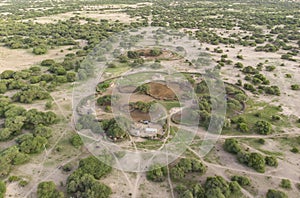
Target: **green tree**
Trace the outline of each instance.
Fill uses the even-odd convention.
[[[235,154],[239,153],[241,150],[241,148],[237,140],[235,139],[229,138],[231,139],[226,139],[224,145],[224,149],[228,152]]]
[[[243,176],[236,175],[232,177],[231,180],[232,181],[234,181],[239,182],[237,183],[241,186],[249,186],[250,184],[251,183],[249,178],[244,176]]]
[[[269,189],[266,196],[268,198],[288,198],[288,196],[283,192],[278,190],[270,189]]]
[[[260,134],[265,135],[267,135],[271,133],[272,131],[272,127],[270,123],[266,121],[262,120],[261,121],[257,121],[255,124],[255,131]]]
[[[34,47],[32,52],[36,55],[39,55],[46,54],[48,50],[47,51],[47,47],[43,46],[37,46],[39,47]]]
[[[280,185],[280,187],[287,189],[291,189],[292,188],[290,180],[286,179],[282,179]]]
[[[74,134],[70,139],[70,143],[76,148],[80,148],[83,144],[83,142],[81,138],[78,134]]]
[[[4,182],[2,181],[0,181],[0,198],[4,198],[5,196],[6,190],[6,186]]]
[[[55,62],[53,59],[45,59],[47,60],[43,60],[41,63],[41,66],[50,66],[56,63]]]
[[[79,169],[84,173],[92,175],[95,179],[99,179],[105,176],[110,173],[112,169],[111,166],[110,166],[93,156],[91,156],[84,159],[80,160],[79,165]],[[102,160],[106,160],[107,163],[109,163],[109,159],[107,158]]]
[[[47,182],[43,182],[39,183],[37,190],[37,197],[40,198],[61,198],[65,197],[63,193],[58,191],[54,182],[50,181],[45,181]]]
[[[68,72],[66,75],[67,81],[70,82],[74,82],[76,79],[76,73],[74,72]]]
[[[112,192],[110,188],[96,180],[95,179],[92,175],[88,174],[84,174],[81,169],[78,169],[69,176],[67,180],[67,192],[76,198],[83,198],[81,197],[90,198],[107,198]]]
[[[163,53],[161,49],[157,48],[152,49],[150,51],[150,55],[153,56],[158,56],[162,54]]]
[[[257,153],[251,153],[249,157],[249,160],[247,165],[250,167],[254,168],[256,171],[261,172],[265,172],[265,159],[261,154]]]
[[[23,153],[30,154],[39,153],[43,151],[45,147],[48,143],[48,140],[44,137],[39,136],[35,136],[35,137],[31,135],[32,136],[28,136],[20,141],[19,144],[20,149]]]
[[[138,52],[134,51],[128,51],[127,54],[128,58],[132,59],[136,59],[140,57]]]
[[[230,193],[230,191],[229,186],[227,182],[223,177],[219,176],[214,176],[216,177],[208,177],[206,180],[205,184],[206,196],[209,197],[229,197]]]
[[[160,182],[164,181],[167,174],[167,171],[166,167],[162,167],[161,165],[157,164],[150,166],[149,172],[148,170],[147,173],[147,179],[155,182]]]
[[[278,166],[278,162],[276,157],[274,156],[266,156],[265,159],[266,165],[276,167]]]
[[[1,82],[0,85],[0,94],[4,94],[7,90],[7,88],[6,83]]]
[[[292,84],[294,85],[291,85],[291,89],[294,90],[300,90],[300,85],[296,84]]]

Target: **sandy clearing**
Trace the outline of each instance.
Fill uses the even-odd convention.
[[[20,70],[28,68],[31,66],[35,64],[39,64],[42,60],[49,59],[54,59],[56,60],[61,58],[72,51],[66,50],[71,46],[67,46],[59,47],[55,49],[51,49],[46,53],[48,54],[40,55],[36,55],[32,54],[30,50],[20,49],[10,49],[6,47],[2,46],[0,46],[0,72],[2,72],[5,70]],[[65,50],[62,53],[61,50]]]
[[[21,20],[22,22],[26,22],[30,20],[34,22],[40,23],[42,24],[51,23],[55,23],[60,20],[65,21],[71,18],[76,16],[90,18],[96,19],[100,21],[100,19],[106,19],[104,20],[114,21],[118,20],[123,23],[128,23],[133,22],[137,20],[137,18],[130,18],[130,16],[125,13],[118,12],[114,10],[108,10],[104,11],[86,11],[68,12],[55,15],[34,18],[29,19]],[[82,23],[87,23],[86,21],[82,21]]]

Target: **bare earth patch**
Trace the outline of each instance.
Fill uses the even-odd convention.
[[[69,49],[68,51],[67,49],[71,46],[67,46],[59,47],[55,49],[50,49],[46,54],[42,55],[36,55],[32,54],[30,50],[20,49],[11,49],[1,46],[0,47],[0,72],[2,72],[6,70],[19,70],[26,69],[35,64],[39,64],[42,60],[49,59],[59,59],[65,56],[65,54],[70,53]],[[61,50],[65,50],[62,53]]]

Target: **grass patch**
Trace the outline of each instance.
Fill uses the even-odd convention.
[[[147,141],[140,142],[136,142],[136,146],[141,149],[145,149],[154,150],[159,149],[162,145],[163,142],[156,140],[145,140]]]
[[[169,110],[176,107],[180,107],[180,105],[181,107],[180,102],[176,101],[161,101],[158,103],[162,105],[168,110]]]
[[[246,109],[244,113],[240,115],[232,117],[233,120],[239,118],[237,117],[241,117],[245,120],[247,125],[251,132],[256,122],[262,120],[269,122],[273,125],[273,132],[277,132],[282,130],[282,128],[287,128],[292,127],[291,123],[286,115],[281,114],[282,111],[280,107],[272,105],[267,104],[269,103],[261,102],[256,102],[252,100],[249,100],[246,104]],[[233,124],[230,128],[222,130],[225,134],[232,133],[237,134],[235,133],[240,133],[236,128],[236,124]],[[275,116],[276,115],[280,116],[280,120],[273,120],[271,116]],[[244,134],[246,133],[241,133]]]

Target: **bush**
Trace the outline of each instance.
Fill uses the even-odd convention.
[[[7,88],[6,83],[1,82],[0,85],[0,94],[4,94],[7,90]]]
[[[255,131],[260,134],[265,135],[267,135],[271,133],[272,131],[272,127],[270,123],[266,121],[262,120],[263,121],[257,121],[255,124]]]
[[[50,96],[48,92],[43,90],[37,86],[33,86],[27,89],[28,90],[23,90],[13,95],[12,100],[15,101],[23,103],[31,103],[35,100],[41,100],[49,98]]]
[[[149,170],[146,175],[148,180],[156,182],[160,182],[164,181],[167,174],[167,168],[165,167],[163,167],[157,164],[152,166],[151,166]]]
[[[270,71],[268,72],[273,71],[277,68],[274,66],[267,66],[266,69],[266,71]]]
[[[131,59],[136,59],[140,57],[139,53],[135,51],[128,51],[127,53],[127,57]]]
[[[50,66],[56,63],[55,62],[53,59],[45,59],[47,60],[43,60],[41,63],[41,66]]]
[[[79,170],[77,170],[70,175],[67,180],[67,191],[72,197],[77,198],[87,197],[100,198],[105,198],[109,197],[112,192],[110,187],[106,186],[106,185],[101,183],[95,179],[92,175],[88,174],[84,174]]]
[[[237,58],[243,60],[243,58],[244,60],[243,55],[237,55]]]
[[[35,55],[39,55],[46,54],[48,50],[47,49],[45,46],[40,46],[33,48],[33,51],[32,51]]]
[[[214,177],[208,177],[206,180],[205,185],[206,197],[229,197],[230,195],[230,191],[229,186],[225,179],[220,176],[216,176]]]
[[[76,79],[76,73],[74,72],[68,72],[66,75],[67,81],[70,82],[74,82]]]
[[[18,176],[10,176],[8,179],[9,182],[15,182],[20,180],[22,179]],[[1,196],[0,195],[0,197],[1,197]]]
[[[237,140],[235,139],[226,139],[224,145],[225,152],[226,151],[230,153],[236,154],[240,152],[241,150],[241,148]]]
[[[4,182],[0,180],[0,198],[4,198],[5,196],[6,190],[6,186]]]
[[[292,85],[291,84],[291,89],[294,90],[300,90],[300,85],[296,84]]]
[[[299,153],[299,149],[295,147],[293,147],[290,151],[294,153]]]
[[[244,187],[245,186],[249,186],[251,183],[249,178],[244,176],[240,176],[236,175],[237,176],[233,176],[231,179],[231,181],[235,181],[239,183],[238,184]]]
[[[244,66],[241,62],[237,62],[234,66],[238,68],[243,68]]]
[[[45,148],[48,143],[48,141],[45,137],[37,136],[33,137],[30,133],[30,135],[24,135],[23,138],[19,138],[18,142],[21,152],[28,154],[33,154],[42,152]]]
[[[282,179],[280,185],[280,187],[287,189],[291,189],[291,184],[290,180],[286,179]]]
[[[52,132],[53,134],[52,128],[45,126],[41,124],[37,126],[36,126],[33,131],[33,135],[35,136],[39,136],[44,137],[47,139],[51,137],[52,137]]]
[[[261,138],[259,140],[258,138],[258,143],[261,144],[265,144],[265,140]]]
[[[2,72],[0,76],[1,79],[7,79],[12,78],[15,72],[11,70],[6,70]]]
[[[50,181],[45,181],[47,182],[43,182],[39,183],[38,187],[37,188],[37,197],[40,198],[63,198],[64,196],[63,192],[59,192],[56,188],[56,186],[54,182]]]
[[[162,54],[162,50],[157,48],[152,49],[150,51],[150,55],[153,56],[158,56]]]
[[[248,132],[249,130],[249,129],[246,123],[238,123],[237,128],[239,131],[244,132]]]
[[[246,83],[245,83],[243,87],[245,87],[243,88],[252,92],[256,91],[255,87],[253,85]]]
[[[70,143],[76,148],[78,149],[79,148],[83,145],[83,142],[81,138],[78,134],[74,134],[70,139]]]
[[[280,91],[279,87],[277,86],[272,86],[268,87],[265,87],[263,88],[266,94],[275,95],[279,96],[281,94]]]
[[[70,172],[73,168],[72,164],[70,163],[67,164],[62,167],[62,170],[65,172]]]
[[[266,156],[265,159],[266,165],[276,167],[278,166],[278,162],[276,157],[272,156]]]
[[[258,72],[255,68],[251,66],[246,66],[248,67],[243,68],[242,72],[248,74],[257,74]]]
[[[288,197],[284,192],[272,189],[269,189],[266,196],[268,198],[288,198]]]
[[[263,173],[265,170],[265,159],[261,154],[257,153],[251,153],[243,152],[239,152],[237,156],[239,162],[244,164],[252,168],[258,172],[259,172]]]
[[[112,169],[111,166],[108,165],[102,161],[93,156],[91,156],[84,159],[80,160],[79,164],[79,168],[82,173],[92,175],[95,179],[99,179],[105,176],[110,173]],[[107,163],[110,163],[109,158],[106,158],[102,160],[106,160]],[[107,157],[106,155],[105,157]]]
[[[24,186],[28,185],[29,182],[26,180],[22,180],[20,181],[19,182],[19,186],[22,187],[26,187]]]

